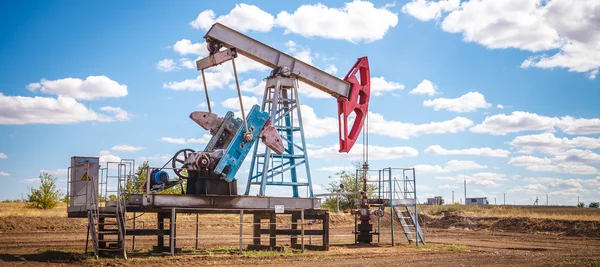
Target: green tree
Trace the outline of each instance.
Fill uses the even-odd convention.
[[[581,203],[578,203],[577,207],[585,207],[585,204],[583,202],[579,202]]]
[[[339,209],[342,210],[350,209],[355,207],[356,200],[362,197],[357,193],[362,190],[362,182],[359,176],[357,185],[356,173],[356,169],[362,168],[362,164],[359,162],[353,162],[352,164],[355,169],[349,171],[345,170],[335,173],[336,177],[329,177],[330,181],[326,187],[326,190],[330,193],[351,192],[356,192],[357,194],[338,196],[332,196],[327,198],[323,205],[324,207],[335,210],[338,205],[339,200]],[[371,183],[367,183],[367,196],[374,199],[375,195],[376,185]],[[342,185],[343,189],[339,186]]]
[[[588,207],[591,208],[598,208],[600,207],[600,203],[598,202],[591,202]]]
[[[132,194],[140,194],[142,191],[142,186],[146,180],[147,176],[147,172],[149,165],[148,161],[144,161],[141,165],[138,166],[136,174],[132,176],[127,177],[125,184],[125,198],[128,199],[128,196]]]
[[[56,188],[56,178],[51,174],[47,172],[42,172],[39,177],[41,184],[39,188],[30,188],[30,192],[27,196],[29,205],[32,207],[43,209],[47,209],[52,208],[57,206],[61,200],[61,195],[60,190]]]

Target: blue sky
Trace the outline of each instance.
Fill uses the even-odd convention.
[[[600,36],[598,26],[600,3],[593,1],[518,1],[518,8],[510,4],[518,0],[498,1],[412,1],[305,1],[301,2],[217,1],[92,1],[80,2],[46,1],[37,3],[18,1],[3,2],[0,12],[0,56],[5,66],[0,73],[0,178],[5,186],[0,188],[0,199],[15,199],[33,185],[42,169],[56,174],[66,188],[65,175],[71,156],[101,156],[103,162],[128,158],[138,161],[147,160],[157,167],[181,148],[204,149],[207,133],[188,118],[191,111],[206,110],[204,95],[193,61],[206,55],[203,37],[211,23],[218,21],[342,78],[357,58],[368,55],[372,77],[370,111],[370,165],[374,170],[386,167],[416,167],[420,200],[438,194],[449,200],[454,189],[456,202],[462,195],[462,180],[468,179],[468,195],[501,199],[504,192],[508,203],[528,204],[549,194],[550,204],[575,204],[578,196],[586,203],[600,200],[600,151],[600,85],[597,76],[600,65]],[[360,146],[346,156],[331,149],[337,143],[336,100],[304,85],[300,93],[315,193],[319,193],[337,169],[349,168],[352,160],[360,158]],[[222,116],[229,110],[239,111],[229,64],[212,69],[207,77],[214,112]],[[238,62],[246,107],[261,101],[261,81],[270,71],[265,67],[242,58]],[[274,188],[267,191],[273,195],[286,195],[287,191]],[[247,173],[241,170],[236,178],[244,185]]]

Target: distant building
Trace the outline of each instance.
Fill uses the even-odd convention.
[[[444,200],[443,200],[442,196],[436,196],[433,198],[427,198],[427,204],[430,205],[440,205],[444,204]]]
[[[466,198],[466,200],[465,204],[468,205],[488,205],[489,203],[487,199],[487,197],[475,197],[473,198]]]

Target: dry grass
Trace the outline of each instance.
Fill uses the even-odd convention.
[[[41,209],[33,208],[28,207],[26,203],[19,202],[15,203],[0,203],[0,217],[18,216],[23,217],[67,217],[67,207],[66,203],[60,203],[57,207],[50,209],[45,210]]]
[[[426,215],[436,216],[440,215],[444,212],[455,212],[463,216],[476,217],[521,217],[545,219],[574,220],[591,220],[600,221],[600,209],[588,208],[545,206],[498,206],[490,205],[486,206],[468,205],[447,205],[437,206],[421,205],[420,208]],[[16,216],[27,217],[67,217],[67,207],[65,203],[60,203],[58,207],[46,210],[30,208],[24,203],[0,203],[0,217]],[[200,215],[200,217],[210,217],[210,221],[216,223],[232,223],[239,222],[239,215],[233,214],[213,214],[209,215]],[[342,213],[336,213],[332,212],[331,217],[332,223],[342,225],[353,222],[352,216]],[[155,214],[138,214],[138,221],[155,222]],[[189,214],[178,214],[179,221],[195,221],[195,215]],[[251,216],[245,216],[245,220],[251,221]]]
[[[461,215],[471,217],[522,217],[542,219],[573,220],[600,220],[600,209],[589,208],[585,208],[553,206],[498,206],[490,205],[486,206],[468,205],[447,205],[437,206],[421,205],[420,207],[425,214],[435,216],[442,214],[442,212],[455,212]]]

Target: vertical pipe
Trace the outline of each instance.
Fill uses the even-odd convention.
[[[391,172],[391,168],[388,168],[388,173],[389,191],[390,191],[389,195],[389,199],[390,203],[389,203],[391,215],[390,217],[391,219],[391,236],[392,246],[394,246],[394,213],[393,194],[393,189]]]
[[[136,227],[136,212],[134,212],[133,215],[133,228],[135,231]],[[135,235],[133,235],[132,238],[132,250],[135,250]]]
[[[380,200],[382,199],[381,192],[382,181],[381,180],[382,170],[378,170],[379,175],[378,180],[378,199]]]
[[[243,239],[243,222],[244,210],[240,210],[240,227],[239,231],[240,235],[239,240],[239,249],[240,253],[242,253]]]
[[[304,209],[301,209],[301,248],[304,253],[305,248],[304,239]]]
[[[170,227],[170,250],[171,256],[174,256],[175,254],[175,230],[176,226],[175,223],[175,219],[176,213],[175,208],[172,208],[171,212]]]
[[[416,240],[416,244],[418,247],[419,243],[419,236],[420,232],[418,216],[418,208],[416,186],[416,179],[415,168],[412,169],[413,173],[413,192],[415,200],[414,209],[414,223],[416,226],[416,234],[415,232]]]
[[[466,189],[467,191],[466,178],[464,181],[464,192],[465,206],[467,203],[467,196]]]
[[[312,230],[312,227],[313,221],[309,221],[309,230]],[[309,245],[312,245],[312,235],[309,235]]]
[[[381,216],[377,216],[378,218],[378,224],[377,229],[378,227],[378,233],[377,237],[378,239],[378,243],[380,243],[381,229]]]
[[[199,215],[200,214],[196,213],[196,217],[195,234],[195,249],[198,250],[199,236]]]

